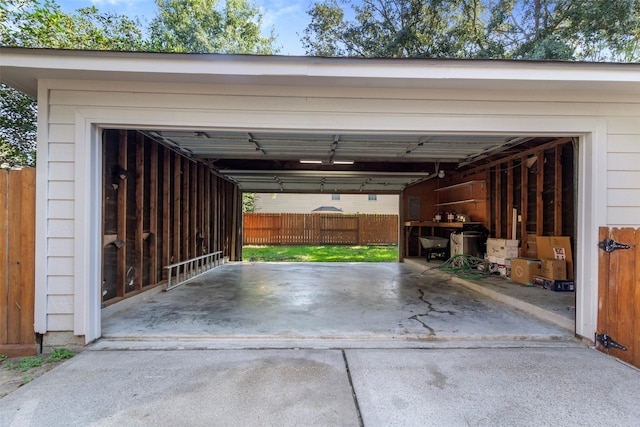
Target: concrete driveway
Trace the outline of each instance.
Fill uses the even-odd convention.
[[[559,342],[527,348],[506,348],[484,343],[467,348],[392,349],[341,349],[153,350],[87,350],[48,373],[0,400],[0,426],[11,426],[359,426],[608,426],[637,425],[640,415],[637,393],[640,388],[640,373],[608,356],[575,343]]]

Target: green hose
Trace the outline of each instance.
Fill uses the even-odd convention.
[[[483,259],[468,255],[459,254],[452,257],[445,261],[443,265],[436,267],[436,269],[449,273],[466,280],[480,280],[491,274],[489,262]],[[483,266],[479,268],[480,264]]]

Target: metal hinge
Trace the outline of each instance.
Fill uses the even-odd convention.
[[[597,334],[596,337],[596,341],[600,343],[603,347],[607,349],[612,348],[618,349],[623,351],[627,351],[627,347],[624,346],[620,344],[611,338],[609,335],[605,334]]]
[[[620,243],[619,243],[613,240],[613,239],[608,238],[598,243],[598,247],[608,253],[615,251],[613,250],[622,249],[630,249],[631,247],[632,246]]]

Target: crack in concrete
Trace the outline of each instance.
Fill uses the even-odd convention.
[[[438,310],[433,307],[433,303],[427,300],[424,290],[418,288],[418,292],[420,296],[419,299],[427,305],[427,312],[413,315],[408,319],[414,320],[420,323],[423,327],[429,331],[429,336],[436,336],[435,330],[422,320],[419,318],[429,316],[430,313],[439,313],[444,314],[455,315],[455,312],[450,310]]]

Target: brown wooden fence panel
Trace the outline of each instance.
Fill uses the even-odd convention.
[[[398,215],[372,215],[364,214],[354,215],[332,214],[298,214],[284,213],[278,214],[255,213],[243,215],[243,244],[248,245],[372,245],[398,244]]]
[[[607,349],[598,344],[600,350],[640,368],[640,252],[638,248],[640,244],[640,229],[636,230],[631,228],[613,229],[602,227],[599,231],[599,240],[610,239],[623,244],[629,245],[630,249],[621,249],[608,253],[603,250],[599,250],[599,275],[598,320],[597,333],[607,335],[627,349],[626,351],[611,347]]]
[[[19,170],[0,170],[0,256],[0,287],[0,353],[9,356],[26,356],[36,354],[34,322],[35,262],[35,170],[30,168]]]

